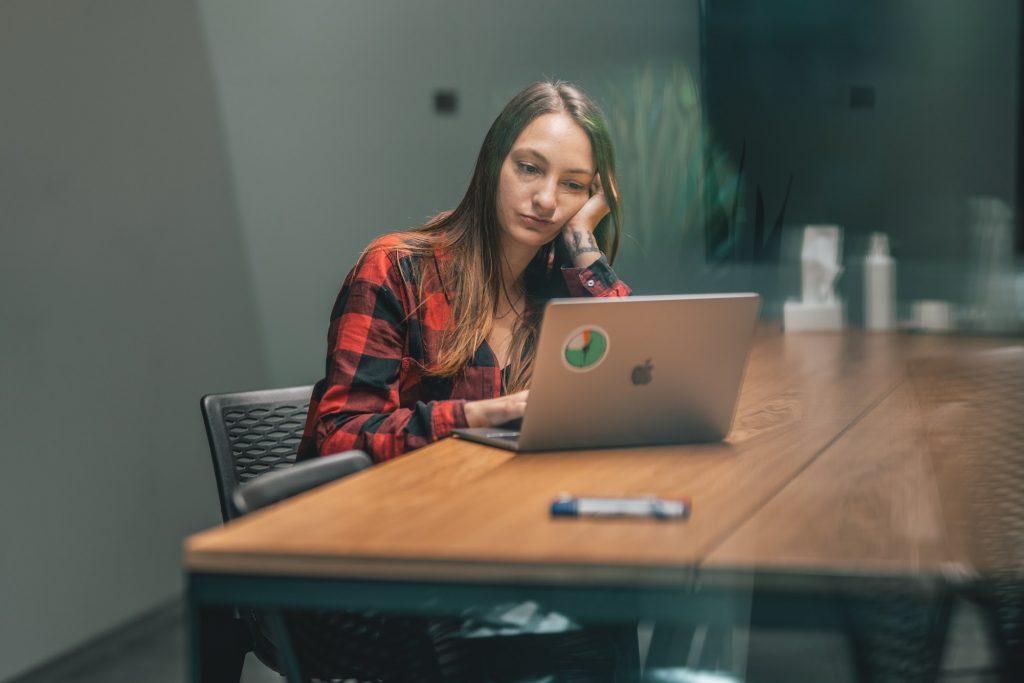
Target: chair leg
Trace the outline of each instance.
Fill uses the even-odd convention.
[[[277,646],[283,673],[289,683],[306,683],[302,675],[298,661],[284,618],[283,613],[279,610],[266,610],[264,614],[271,629],[274,641]]]
[[[199,640],[201,667],[200,675],[202,683],[235,683],[240,682],[245,656],[251,649],[249,634],[243,623],[236,617],[234,608],[229,607],[204,607],[198,612]]]

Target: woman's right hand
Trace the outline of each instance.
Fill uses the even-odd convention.
[[[524,414],[529,390],[522,391],[493,399],[469,401],[465,405],[465,413],[469,427],[490,427],[500,425],[515,419],[522,418]]]

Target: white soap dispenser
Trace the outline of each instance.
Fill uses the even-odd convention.
[[[865,327],[870,330],[881,331],[895,329],[895,261],[890,257],[888,235],[877,232],[871,234],[868,254],[864,261],[865,313]]]

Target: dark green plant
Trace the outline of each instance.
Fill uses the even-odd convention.
[[[721,205],[708,206],[708,219],[705,224],[705,238],[706,258],[711,264],[727,261],[777,262],[780,254],[782,229],[794,179],[793,173],[789,175],[780,207],[770,228],[766,231],[765,197],[760,184],[755,185],[754,216],[752,230],[748,237],[744,229],[745,217],[741,211],[746,157],[746,141],[741,146],[740,158],[736,173],[736,184],[740,190],[734,193],[731,210],[727,212]],[[717,167],[711,162],[708,166],[709,183],[717,183]]]
[[[777,262],[780,254],[782,228],[793,181],[793,174],[790,173],[781,205],[770,231],[766,236],[764,231],[765,217],[764,200],[760,184],[756,188],[754,228],[753,233],[752,258],[754,262],[766,261],[771,262]]]
[[[626,252],[635,250],[643,261],[666,255],[681,268],[700,268],[705,265],[704,250],[701,246],[709,219],[727,216],[729,225],[735,220],[735,206],[739,188],[739,177],[726,154],[711,142],[711,137],[704,123],[699,90],[688,68],[681,63],[665,68],[646,67],[626,74],[622,81],[609,85],[609,95],[604,99],[617,151],[620,189],[624,200]]]

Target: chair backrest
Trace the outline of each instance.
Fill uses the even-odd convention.
[[[207,395],[202,398],[201,406],[214,467],[223,520],[227,521],[240,515],[232,504],[232,496],[239,485],[270,471],[288,467],[294,464],[308,409],[313,386],[302,386],[289,388]]]

